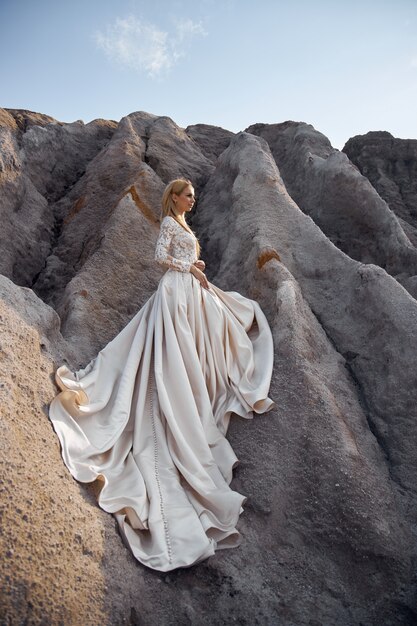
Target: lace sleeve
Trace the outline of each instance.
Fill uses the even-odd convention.
[[[192,264],[191,262],[173,257],[169,253],[172,239],[175,234],[175,226],[171,220],[171,219],[164,218],[161,224],[160,231],[156,244],[155,255],[155,260],[160,264],[168,268],[183,272],[189,272]]]

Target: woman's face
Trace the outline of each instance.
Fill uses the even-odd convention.
[[[191,211],[195,202],[195,198],[194,189],[191,185],[187,185],[180,194],[173,193],[173,198],[175,205],[175,209],[177,213],[182,213]]]

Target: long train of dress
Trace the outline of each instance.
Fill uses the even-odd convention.
[[[235,527],[246,497],[230,489],[233,468],[238,460],[225,436],[232,411],[245,418],[270,410],[274,404],[268,395],[273,363],[272,334],[259,304],[235,292],[225,292],[213,285],[206,291],[190,272],[168,269],[161,280],[157,290],[128,324],[85,368],[73,373],[65,366],[58,368],[55,380],[62,391],[53,400],[50,407],[50,418],[61,443],[64,462],[77,481],[90,482],[100,477],[103,482],[98,504],[117,518],[123,538],[137,559],[150,568],[165,571],[191,565],[213,554],[216,549],[233,547],[239,544],[239,534]]]

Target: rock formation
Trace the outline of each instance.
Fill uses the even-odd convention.
[[[304,123],[257,124],[238,134],[201,124],[181,130],[171,119],[138,112],[116,121],[64,124],[46,116],[26,111],[0,110],[0,208],[2,219],[0,285],[2,430],[1,487],[3,509],[0,614],[5,623],[122,624],[280,624],[287,626],[414,624],[417,619],[415,592],[415,546],[417,438],[417,374],[415,364],[417,337],[417,252],[413,236],[417,206],[403,175],[379,189],[376,181],[398,170],[388,164],[391,153],[380,151],[379,160],[355,138],[345,148],[355,165],[312,127]],[[112,518],[95,505],[94,488],[73,482],[61,460],[58,443],[48,419],[47,406],[54,394],[53,371],[62,362],[81,367],[125,325],[156,287],[161,272],[152,261],[158,230],[161,194],[166,182],[179,174],[195,180],[198,196],[192,222],[201,242],[209,278],[225,290],[236,290],[259,301],[270,322],[275,342],[275,364],[271,392],[278,409],[249,423],[232,419],[229,436],[241,462],[234,476],[235,488],[249,497],[239,524],[244,540],[239,549],[221,552],[193,568],[162,574],[141,567],[123,545]]]
[[[410,241],[416,246],[417,240],[417,140],[396,139],[389,132],[370,132],[365,135],[352,137],[342,149],[364,176],[369,179],[376,191],[394,213]],[[415,278],[404,276],[403,283],[412,293],[416,293],[417,283]]]
[[[327,138],[310,125],[290,122],[279,124],[255,124],[246,130],[267,140],[289,193],[301,209],[313,219],[333,243],[353,258],[360,261],[379,265],[403,284],[413,296],[417,296],[417,283],[413,278],[417,273],[417,250],[395,214],[371,184],[347,158],[343,152],[333,149]]]

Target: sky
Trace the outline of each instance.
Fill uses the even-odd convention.
[[[417,138],[417,0],[0,0],[0,107],[26,109],[47,114],[63,122],[82,120],[86,123],[97,118],[118,120],[136,110],[170,117],[181,127],[199,123],[211,124],[238,132],[257,122],[278,123],[290,120],[309,123],[328,137],[335,148],[341,149],[350,137],[373,130],[385,130],[400,138]]]

